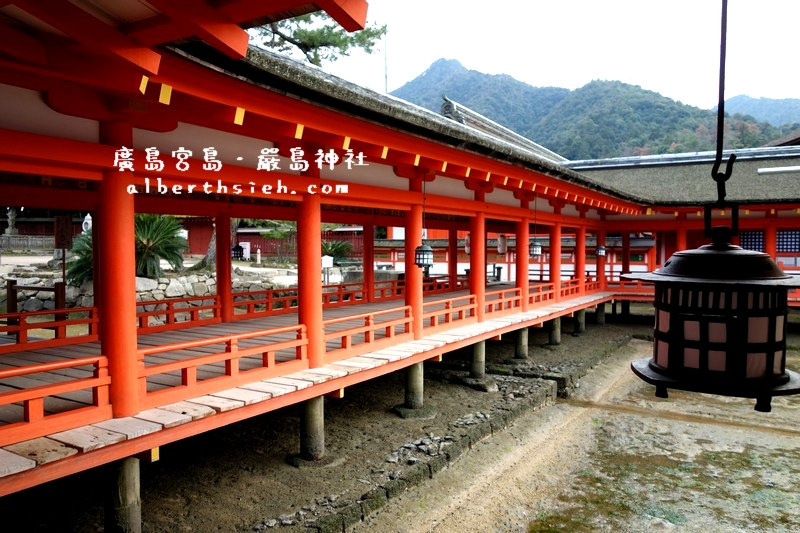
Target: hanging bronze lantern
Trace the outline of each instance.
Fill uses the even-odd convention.
[[[423,243],[415,248],[415,257],[414,261],[417,266],[421,268],[428,268],[432,266],[434,262],[434,254],[432,248],[428,245]]]
[[[648,274],[625,274],[622,278],[655,282],[655,320],[653,357],[632,362],[632,369],[640,378],[656,386],[656,395],[665,399],[669,388],[756,399],[755,410],[769,413],[773,396],[800,393],[800,375],[785,368],[788,288],[800,286],[800,280],[786,275],[766,253],[745,250],[730,243],[730,237],[738,233],[738,204],[726,201],[726,182],[731,176],[736,154],[730,155],[724,172],[720,172],[723,155],[724,114],[725,46],[727,19],[727,0],[722,0],[719,95],[717,113],[716,159],[710,173],[717,186],[717,202],[704,206],[704,229],[713,242],[696,250],[676,252],[660,269]],[[731,207],[731,227],[712,227],[711,220],[714,207],[722,210]]]
[[[655,282],[655,320],[653,358],[633,361],[631,370],[643,380],[656,386],[656,396],[666,398],[668,388],[740,397],[756,398],[756,411],[770,412],[772,396],[800,393],[800,375],[785,368],[786,353],[787,297],[789,287],[800,287],[800,280],[785,274],[767,254],[743,249],[729,243],[730,228],[714,228],[712,243],[694,250],[676,252],[663,267],[653,273],[627,274],[622,278]]]
[[[538,240],[534,240],[530,245],[529,252],[529,257],[531,258],[540,257],[542,254],[542,245]]]

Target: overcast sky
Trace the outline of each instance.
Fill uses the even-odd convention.
[[[707,109],[717,104],[721,0],[459,0],[369,0],[368,22],[388,25],[387,37],[371,56],[358,52],[325,66],[327,71],[377,91],[392,91],[421,74],[438,58],[457,59],[465,68],[491,74],[506,74],[536,87],[552,86],[576,89],[595,79],[616,80],[637,85],[681,102]],[[797,46],[800,23],[800,0],[729,0],[728,19],[726,99],[743,93],[753,97],[800,98]]]

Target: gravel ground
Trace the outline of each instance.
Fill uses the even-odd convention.
[[[800,403],[797,396],[773,399],[773,413],[766,414],[753,412],[753,401],[671,391],[668,401],[653,397],[654,389],[635,378],[627,367],[631,359],[649,356],[651,343],[635,339],[613,353],[584,378],[570,399],[519,418],[510,429],[489,439],[442,474],[375,513],[353,531],[448,532],[526,531],[531,532],[619,532],[690,531],[695,532],[800,531]],[[800,354],[795,345],[788,366],[800,368]]]

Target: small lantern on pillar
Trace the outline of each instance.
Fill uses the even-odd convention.
[[[87,213],[81,225],[82,229],[83,234],[90,232],[92,228],[92,223],[93,225],[91,214]]]
[[[505,254],[507,251],[507,238],[506,236],[501,234],[498,238],[497,243],[497,250],[498,254]]]
[[[468,233],[465,238],[464,245],[464,249],[466,254],[469,255],[470,253],[470,247],[471,243],[470,238],[470,234]]]
[[[605,247],[601,245],[598,245],[596,249],[596,256],[599,257],[605,257],[607,252]]]

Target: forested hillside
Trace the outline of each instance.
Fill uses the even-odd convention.
[[[457,61],[440,59],[421,75],[391,94],[438,112],[444,95],[476,111],[571,160],[665,153],[711,150],[715,148],[716,112],[688,106],[639,87],[615,81],[593,81],[577,90],[549,87],[534,87],[504,75],[490,75],[466,69]],[[729,113],[725,137],[726,147],[739,148],[760,146],[800,127],[797,123],[777,127],[749,116]]]

